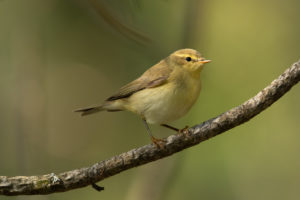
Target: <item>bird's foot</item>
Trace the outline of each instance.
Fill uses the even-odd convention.
[[[166,141],[162,139],[156,138],[152,136],[151,139],[154,145],[155,144],[158,148],[162,149],[164,146],[165,142]]]
[[[185,126],[184,128],[179,130],[178,132],[181,133],[185,134],[187,136],[189,132],[189,126]]]

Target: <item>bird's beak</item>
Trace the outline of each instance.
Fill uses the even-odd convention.
[[[202,58],[202,59],[197,60],[200,61],[198,62],[205,64],[203,63],[207,63],[211,62],[211,60],[207,60]]]

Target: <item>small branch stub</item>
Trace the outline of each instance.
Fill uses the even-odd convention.
[[[104,187],[100,186],[99,186],[95,183],[93,183],[91,184],[94,189],[100,192],[100,191],[104,190]]]

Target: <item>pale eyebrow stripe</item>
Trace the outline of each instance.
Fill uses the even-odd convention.
[[[197,60],[198,58],[192,55],[188,54],[179,54],[181,55],[177,55],[182,58],[189,57],[191,57],[193,61],[194,60]]]

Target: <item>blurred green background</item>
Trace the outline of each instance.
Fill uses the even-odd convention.
[[[136,78],[149,67],[179,48],[195,48],[213,62],[207,65],[202,75],[203,81],[203,89],[199,99],[188,115],[172,124],[177,127],[197,124],[242,103],[266,86],[294,62],[300,59],[300,40],[299,11],[300,1],[292,0],[281,1],[195,0],[154,0],[150,1],[136,0],[84,1],[42,0],[1,0],[0,5],[0,123],[0,176],[31,175],[61,172],[90,165],[120,153],[146,144],[150,141],[141,120],[136,116],[128,112],[104,113],[83,118],[71,111],[77,108],[100,102],[116,91],[121,86]],[[103,181],[98,184],[105,187],[105,191],[98,193],[90,187],[43,196],[0,197],[1,200],[12,199],[39,200],[120,199],[124,200],[147,199],[152,200],[165,199],[169,200],[192,199],[229,200],[276,199],[300,199],[300,144],[299,124],[300,120],[300,86],[298,85],[272,106],[249,122],[201,144],[165,159],[137,168],[132,169]],[[174,132],[157,126],[151,126],[156,137],[166,137]]]

